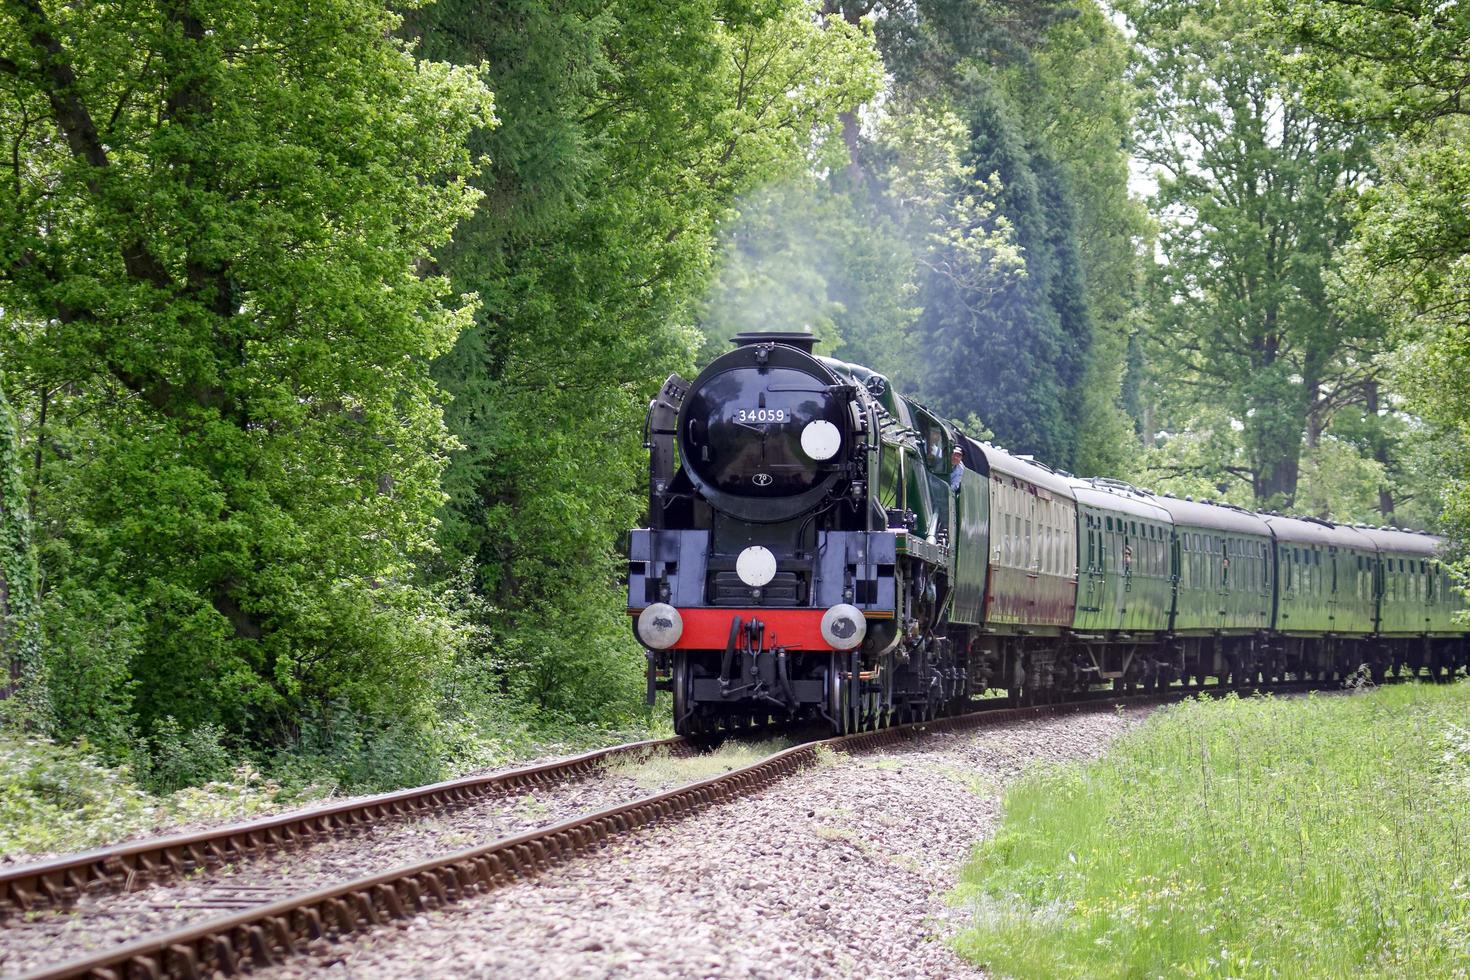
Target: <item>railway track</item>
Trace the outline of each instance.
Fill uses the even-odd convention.
[[[865,752],[935,732],[959,731],[1051,714],[1177,701],[1197,693],[1248,689],[1204,687],[1122,697],[1104,692],[1081,702],[1013,708],[1000,701],[974,713],[918,724],[801,744],[775,753],[742,768],[487,843],[283,897],[260,896],[243,908],[109,948],[103,952],[23,975],[32,978],[114,978],[199,977],[270,966],[322,939],[334,940],[520,880],[524,880],[654,823],[675,819],[767,787],[817,762],[824,751]],[[248,841],[232,852],[245,860],[267,848],[299,845],[321,835],[349,832],[371,820],[397,819],[479,800],[514,787],[548,786],[569,776],[582,778],[620,756],[659,750],[691,751],[687,741],[673,739],[622,746],[516,772],[447,783],[302,814],[163,841],[145,842],[8,872],[6,878],[55,873],[58,865],[116,867],[126,859],[116,853],[178,855],[137,864],[178,874],[210,864],[210,846],[195,838]],[[121,889],[115,869],[93,879],[114,890]],[[1307,690],[1322,685],[1304,683],[1274,686],[1273,692]],[[335,814],[331,823],[314,823],[326,810]]]
[[[618,760],[656,752],[687,753],[694,747],[683,737],[635,742],[590,752],[565,759],[503,772],[454,780],[197,832],[126,843],[41,862],[0,870],[0,921],[5,915],[68,907],[84,895],[102,895],[123,892],[197,872],[357,833],[368,827],[390,821],[411,819],[586,778]]]

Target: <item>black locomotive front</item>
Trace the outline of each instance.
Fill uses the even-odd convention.
[[[893,636],[895,543],[869,493],[874,455],[866,450],[876,427],[875,408],[859,385],[813,355],[810,334],[741,334],[735,347],[710,363],[692,383],[671,377],[649,411],[650,471],[649,528],[633,531],[630,541],[629,608],[637,635],[650,651],[651,681],[665,678],[675,694],[676,722],[681,731],[762,714],[830,716],[842,698],[834,686],[841,677],[854,676],[859,650],[888,648]]]
[[[809,335],[759,335],[762,341],[743,345],[712,362],[693,383],[681,406],[679,426],[680,454],[691,482],[714,510],[743,521],[770,524],[787,521],[823,503],[846,473],[851,441],[850,387],[796,344],[811,345]]]

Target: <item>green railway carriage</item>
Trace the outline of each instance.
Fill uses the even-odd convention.
[[[1271,560],[1271,534],[1261,517],[1233,506],[1183,500],[1167,495],[1155,499],[1173,520],[1172,556],[1175,584],[1171,631],[1180,636],[1245,636],[1271,627],[1274,573]]]
[[[1465,604],[1464,595],[1453,584],[1446,569],[1436,559],[1443,541],[1431,535],[1395,529],[1362,528],[1361,534],[1377,548],[1377,563],[1373,571],[1378,599],[1377,632],[1384,637],[1462,635],[1466,627],[1457,619]]]
[[[1075,480],[1070,481],[1077,504],[1077,545],[1078,585],[1073,629],[1080,634],[1160,633],[1168,629],[1173,590],[1171,547],[1173,525],[1169,514],[1150,496],[1126,484],[1105,479]]]
[[[1271,515],[1264,517],[1275,538],[1274,550],[1279,584],[1274,628],[1283,635],[1296,636],[1330,634],[1341,636],[1365,636],[1374,632],[1374,597],[1372,569],[1377,555],[1374,543],[1355,528],[1316,519]]]

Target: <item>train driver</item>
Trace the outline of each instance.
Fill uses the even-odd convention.
[[[953,493],[958,494],[961,486],[962,476],[965,469],[963,461],[963,448],[957,443],[953,449],[950,457],[952,466],[949,482]]]

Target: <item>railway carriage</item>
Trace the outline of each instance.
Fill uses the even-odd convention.
[[[1461,617],[1465,608],[1464,594],[1454,586],[1446,569],[1437,560],[1443,541],[1431,535],[1397,529],[1363,527],[1359,532],[1375,546],[1377,553],[1372,575],[1377,596],[1376,631],[1381,643],[1372,668],[1380,676],[1387,668],[1399,672],[1405,665],[1416,671],[1422,668],[1437,676],[1468,665]]]
[[[990,444],[966,440],[966,470],[977,469],[977,481],[962,484],[960,496],[964,498],[972,487],[983,495],[990,509],[989,552],[984,571],[981,616],[963,630],[951,632],[951,642],[962,651],[970,695],[982,693],[990,687],[1005,687],[1015,698],[1030,697],[1032,692],[1074,688],[1083,680],[1073,659],[1058,641],[1072,625],[1075,613],[1077,528],[1076,503],[1068,478],[1028,458],[1016,456]]]
[[[1371,569],[1376,557],[1376,545],[1355,528],[1313,518],[1298,518],[1272,514],[1264,517],[1274,536],[1274,560],[1278,570],[1273,649],[1278,664],[1303,676],[1325,677],[1330,673],[1345,674],[1369,657],[1366,640],[1375,632],[1375,601]]]
[[[1168,628],[1173,596],[1173,568],[1170,548],[1173,526],[1170,514],[1147,494],[1117,480],[1072,480],[1078,511],[1078,580],[1076,610],[1072,626],[1077,635],[1099,635],[1108,640],[1130,639],[1143,634],[1163,634]]]
[[[650,702],[659,688],[672,691],[676,730],[690,734],[774,720],[821,720],[839,733],[934,717],[998,687],[1019,703],[1062,697],[1111,681],[1121,688],[1207,680],[1241,684],[1369,666],[1377,675],[1406,666],[1438,673],[1466,664],[1462,598],[1434,559],[1439,541],[1431,536],[1250,513],[1231,506],[1156,496],[1114,480],[1081,480],[964,435],[953,423],[894,389],[881,373],[814,354],[810,334],[750,332],[690,381],[671,375],[650,407],[645,442],[650,451],[648,525],[630,533],[627,608],[647,653]]]
[[[987,444],[980,447],[979,458],[988,477],[990,507],[994,526],[983,622],[991,632],[1002,635],[1058,635],[1073,623],[1077,581],[1075,558],[1077,534],[1076,501],[1068,479],[1041,465]]]

